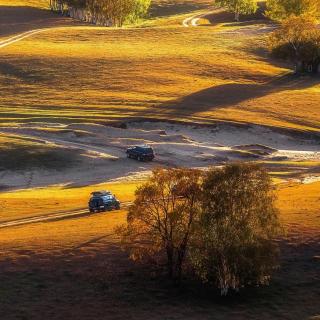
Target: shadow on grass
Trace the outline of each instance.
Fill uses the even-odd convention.
[[[63,170],[77,165],[81,160],[81,155],[75,153],[70,150],[59,148],[51,148],[40,146],[19,145],[8,147],[0,148],[1,155],[0,160],[0,170],[9,170],[20,171],[32,169],[36,168],[40,169],[55,170]]]
[[[320,249],[318,240],[308,245],[293,245],[283,242],[282,269],[276,273],[270,286],[241,289],[239,293],[233,293],[226,298],[220,297],[219,292],[208,285],[205,286],[194,280],[185,281],[179,286],[174,286],[165,275],[152,265],[141,265],[133,263],[119,247],[110,243],[102,236],[63,253],[49,253],[40,255],[30,250],[15,250],[21,257],[13,261],[7,260],[1,263],[1,292],[0,308],[5,311],[5,319],[16,319],[24,315],[26,319],[64,319],[72,313],[74,319],[106,319],[105,315],[108,314],[108,319],[126,319],[129,313],[131,319],[212,319],[212,315],[218,319],[308,319],[318,313],[318,295],[320,291],[320,284],[317,278],[320,265],[310,259]]]
[[[172,1],[161,1],[153,2],[151,6],[150,12],[150,16],[151,18],[162,17],[166,17],[178,14],[181,14],[188,13],[208,7],[208,3],[204,3],[193,1],[182,0],[178,1],[174,1],[170,0]]]
[[[25,6],[0,6],[0,36],[8,36],[27,31],[40,28],[54,27],[72,24],[78,24],[80,23],[68,18],[62,17],[48,10],[36,8]]]
[[[255,99],[274,93],[276,93],[287,90],[302,90],[316,85],[319,83],[319,79],[315,77],[297,77],[289,73],[264,84],[249,84],[233,83],[215,86],[196,92],[179,99],[156,106],[152,109],[148,115],[155,114],[169,115],[173,117],[181,115],[187,115],[191,116],[197,113],[216,110],[221,108],[232,107],[249,100]],[[147,115],[145,111],[143,115]]]
[[[244,15],[240,15],[240,21],[238,22],[235,21],[235,17],[234,13],[225,11],[224,10],[218,11],[208,15],[205,17],[210,23],[210,25],[214,26],[218,24],[221,24],[228,23],[228,26],[248,26],[253,25],[259,23],[265,23],[270,21],[267,17],[266,19],[265,13],[266,7],[265,2],[259,2],[258,5],[258,10],[253,14]]]
[[[15,78],[19,80],[21,80],[27,83],[30,83],[46,81],[50,79],[50,75],[48,75],[44,72],[40,72],[38,68],[37,70],[34,66],[38,66],[37,61],[33,61],[36,63],[27,66],[21,67],[19,67],[13,64],[5,62],[6,61],[0,61],[0,75],[2,75],[8,78]]]

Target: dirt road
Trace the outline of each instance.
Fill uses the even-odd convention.
[[[200,19],[205,17],[213,13],[213,11],[210,11],[203,13],[192,16],[187,18],[183,20],[182,25],[185,27],[197,27]]]
[[[10,45],[15,43],[32,36],[39,33],[49,30],[50,29],[47,28],[43,29],[37,29],[25,32],[9,38],[10,39],[8,39],[1,41],[0,42],[0,48],[3,48]]]

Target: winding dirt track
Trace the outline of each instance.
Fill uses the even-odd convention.
[[[0,41],[0,49],[8,46],[15,43],[42,32],[48,31],[50,29],[54,29],[52,28],[42,28],[40,29],[35,29],[27,31],[4,40]],[[189,17],[184,20],[183,19],[182,25],[185,27],[197,27],[198,25],[199,20],[204,17],[211,13],[211,11],[205,13],[199,14]]]
[[[204,13],[195,15],[187,18],[183,20],[182,25],[185,27],[197,27],[200,19],[205,17],[212,13],[211,11]]]
[[[0,48],[3,48],[10,45],[15,43],[32,36],[39,33],[49,30],[48,28],[43,28],[45,29],[37,29],[28,31],[17,35],[9,38],[0,42]]]

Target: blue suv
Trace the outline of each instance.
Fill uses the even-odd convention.
[[[91,197],[88,204],[90,213],[96,212],[107,211],[116,210],[120,210],[120,202],[111,192],[107,191],[96,191],[91,194]]]
[[[135,159],[141,161],[152,161],[155,157],[153,149],[150,146],[146,145],[142,145],[138,146],[134,146],[127,149],[126,153],[128,158]]]

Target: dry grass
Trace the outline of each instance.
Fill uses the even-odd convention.
[[[75,209],[86,208],[87,206],[90,193],[96,190],[109,190],[118,196],[121,201],[131,201],[134,197],[134,191],[139,183],[135,182],[127,183],[107,183],[96,185],[91,185],[87,187],[75,188],[68,188],[68,186],[56,186],[52,187],[31,189],[20,191],[0,193],[0,199],[1,203],[0,212],[0,221],[7,221],[16,219],[57,212],[61,212]]]
[[[320,183],[306,184],[308,185],[298,184],[286,185],[280,189],[278,201],[281,212],[281,216],[284,224],[288,226],[292,231],[293,225],[299,232],[299,229],[312,231],[319,235],[320,229]],[[304,237],[302,233],[300,237]]]
[[[272,177],[276,176],[278,178],[282,178],[286,182],[291,179],[298,179],[302,180],[309,176],[318,176],[320,169],[320,165],[319,161],[257,161],[257,163],[264,165],[267,169],[269,173]]]
[[[64,170],[77,165],[81,160],[80,154],[71,150],[64,148],[60,148],[53,145],[41,143],[29,138],[30,139],[12,135],[4,135],[0,134],[0,151],[1,155],[0,162],[0,172],[3,172],[7,170],[20,171],[28,169],[39,169],[60,170]]]
[[[150,274],[150,270],[145,270],[128,262],[126,255],[119,250],[114,227],[125,220],[126,215],[124,211],[93,215],[89,217],[3,229],[0,234],[1,288],[1,297],[0,308],[5,311],[3,315],[5,319],[30,318],[37,320],[44,316],[48,319],[74,318],[79,319],[104,319],[107,313],[109,319],[122,319],[130,313],[130,319],[162,319],[166,318],[179,319],[211,319],[213,314],[220,319],[300,319],[311,319],[319,314],[318,301],[319,289],[319,264],[315,257],[319,252],[320,227],[319,220],[319,198],[320,182],[309,185],[293,185],[280,188],[278,204],[281,210],[281,217],[288,232],[282,243],[282,268],[276,275],[270,287],[256,289],[242,290],[240,296],[235,296],[226,301],[219,299],[211,290],[198,288],[195,293],[187,284],[181,288],[174,288],[163,279]],[[125,192],[119,196],[127,197]]]
[[[0,6],[28,6],[38,8],[48,8],[49,6],[49,1],[47,0],[0,0]]]
[[[258,30],[263,24],[240,25],[220,24],[214,27],[182,28],[180,21],[196,12],[202,12],[212,1],[160,0],[153,5],[152,21],[142,23],[140,28],[109,29],[85,26],[60,27],[71,22],[61,20],[55,16],[49,25],[38,21],[38,11],[29,11],[32,23],[27,23],[23,17],[26,11],[20,10],[18,21],[12,28],[2,29],[1,37],[41,26],[58,27],[0,50],[0,125],[34,121],[63,122],[95,122],[102,123],[143,117],[195,122],[227,121],[258,124],[319,132],[320,124],[320,87],[317,78],[278,77],[288,70],[287,66],[271,60],[264,49],[266,35]],[[320,182],[308,185],[280,185],[278,204],[287,233],[282,241],[282,268],[276,275],[270,287],[245,290],[227,301],[219,299],[212,291],[198,288],[194,291],[187,285],[177,289],[145,270],[128,262],[127,257],[119,248],[113,226],[125,221],[126,213],[122,211],[48,223],[42,223],[0,230],[0,311],[3,319],[135,319],[266,319],[315,319],[319,314],[319,249],[320,237],[319,206]],[[117,183],[77,188],[58,186],[1,194],[0,221],[77,208],[86,207],[89,193],[95,189],[110,189],[123,201],[132,200],[136,182],[125,184]],[[44,7],[44,1],[0,0],[0,5]],[[294,164],[293,171],[300,168],[313,170],[319,165],[314,163]],[[290,163],[275,173],[280,176],[293,172],[286,170]],[[6,13],[0,8],[0,18],[6,18]],[[211,22],[218,19],[218,15],[211,15]],[[49,13],[41,11],[41,18]]]
[[[319,88],[318,79],[286,77],[280,80],[275,79],[288,70],[268,58],[267,53],[262,48],[265,44],[265,35],[257,30],[260,26],[254,24],[252,31],[246,31],[246,26],[241,26],[242,32],[224,32],[237,30],[239,26],[216,29],[212,27],[182,28],[180,17],[173,25],[165,26],[157,20],[151,28],[110,29],[91,27],[57,28],[2,49],[2,56],[0,62],[1,122],[38,121],[58,121],[62,122],[81,121],[104,122],[143,117],[198,122],[230,121],[246,123],[251,123],[305,130],[319,131]],[[178,13],[178,17],[189,12],[187,3],[184,13]]]

